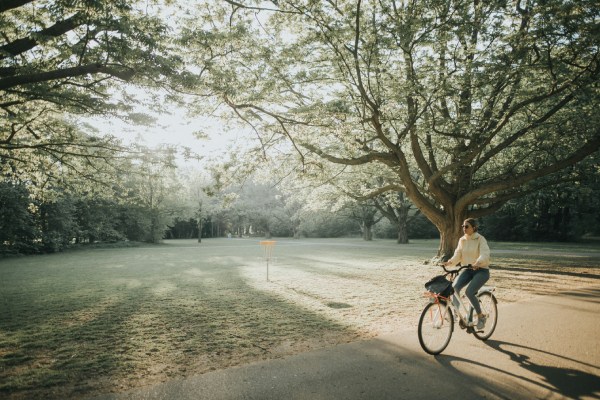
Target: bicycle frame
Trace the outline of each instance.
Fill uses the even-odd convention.
[[[443,306],[454,311],[454,314],[457,315],[466,327],[473,327],[472,318],[474,311],[472,304],[465,305],[459,296],[453,293],[450,297],[445,297],[435,293],[425,291],[424,296],[429,298],[431,303],[436,303],[438,306],[438,313],[445,317],[445,314],[442,313],[442,306]],[[497,288],[490,286],[484,286],[478,291],[477,295],[484,293],[493,293]],[[453,298],[457,298],[459,305],[458,309],[453,302]],[[446,319],[441,318],[441,322]]]
[[[438,313],[441,313],[441,304],[447,305],[447,308],[454,310],[454,315],[458,316],[464,325],[464,327],[473,327],[473,318],[474,308],[469,302],[468,307],[463,302],[461,298],[454,293],[448,297],[445,297],[435,293],[429,292],[425,292],[425,296],[430,298],[430,302],[438,304]],[[450,280],[452,283],[462,269],[471,268],[471,265],[466,265],[456,270],[450,271],[443,266],[442,267],[446,273],[450,276]],[[477,291],[477,296],[483,293],[488,293],[492,294],[496,289],[495,287],[485,285]],[[458,309],[455,305],[453,299],[456,299],[458,303]],[[445,317],[445,313],[441,315]],[[441,321],[445,320],[443,317]]]

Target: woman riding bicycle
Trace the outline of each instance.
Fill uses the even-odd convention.
[[[489,280],[490,274],[489,270],[490,258],[490,250],[486,240],[483,236],[477,233],[478,227],[477,221],[473,218],[469,218],[464,221],[462,226],[464,234],[459,240],[458,244],[453,256],[443,265],[447,267],[459,264],[464,265],[471,265],[472,269],[465,269],[454,282],[453,286],[457,297],[460,295],[460,291],[468,284],[466,291],[466,295],[477,313],[478,317],[477,328],[484,329],[486,320],[482,313],[477,294],[478,290]]]

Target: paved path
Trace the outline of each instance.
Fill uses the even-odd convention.
[[[416,332],[412,330],[374,339],[213,372],[116,395],[100,396],[97,400],[144,399],[215,399],[253,399],[257,400],[280,399],[562,399],[600,399],[600,285],[499,307],[499,326],[489,341],[481,342],[457,328],[449,347],[438,357],[428,356],[420,348]]]

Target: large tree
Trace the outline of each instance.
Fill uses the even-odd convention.
[[[422,213],[437,226],[441,235],[440,257],[450,255],[458,239],[464,217],[480,217],[495,212],[507,201],[568,177],[562,171],[598,150],[600,143],[598,108],[598,9],[596,1],[474,0],[377,1],[357,0],[319,1],[305,0],[275,1],[227,0],[203,5],[203,23],[196,19],[184,40],[192,49],[206,86],[197,94],[212,95],[254,130],[266,151],[276,138],[286,138],[306,166],[319,157],[337,163],[357,166],[378,163],[397,183]]]

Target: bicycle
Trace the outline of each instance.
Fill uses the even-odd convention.
[[[495,287],[489,286],[483,286],[478,292],[477,296],[480,302],[482,312],[486,318],[486,325],[482,330],[476,329],[477,322],[474,318],[474,309],[467,298],[464,303],[454,292],[452,283],[460,271],[467,268],[473,268],[469,265],[453,270],[449,270],[442,266],[446,273],[435,277],[426,284],[427,291],[424,296],[429,297],[429,302],[421,313],[418,326],[418,335],[420,344],[424,351],[432,355],[440,354],[448,345],[454,330],[454,321],[457,315],[460,328],[473,335],[480,340],[487,340],[493,333],[496,327],[498,315],[497,310],[497,300],[494,295]]]

